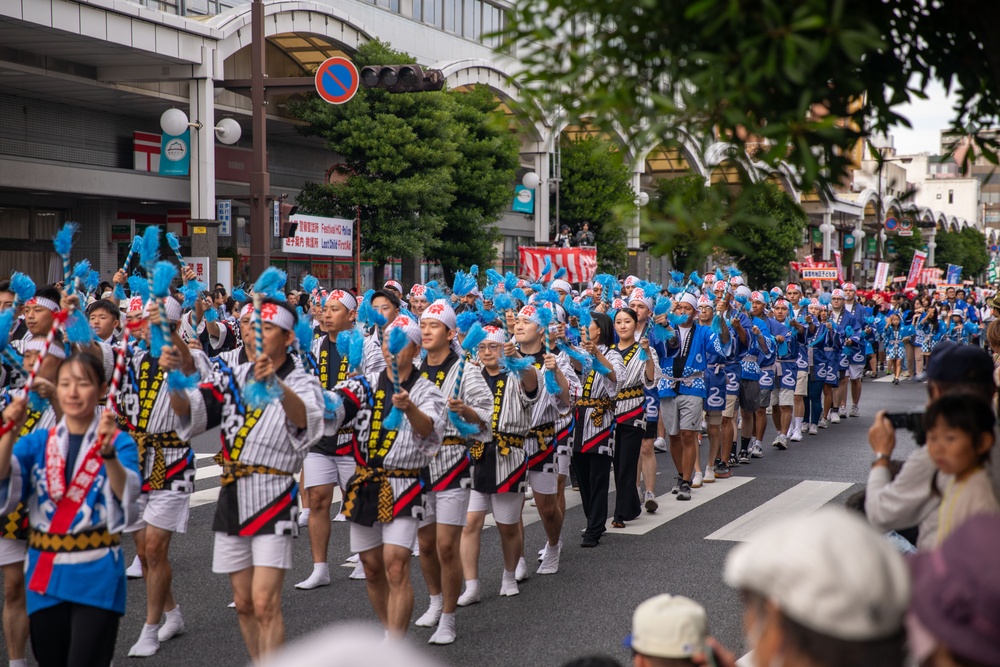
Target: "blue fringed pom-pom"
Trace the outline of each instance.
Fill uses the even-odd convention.
[[[463,350],[470,352],[477,349],[479,345],[486,338],[487,334],[479,322],[474,322],[465,335],[461,345]]]
[[[473,435],[479,432],[481,428],[477,425],[471,424],[462,419],[462,417],[453,411],[449,411],[448,416],[451,423],[459,433],[461,436],[466,437]]]
[[[464,335],[469,331],[473,324],[478,321],[478,314],[470,311],[466,311],[459,314],[456,319],[456,324],[458,331]]]
[[[306,275],[302,280],[301,284],[303,291],[310,295],[319,288],[319,279],[314,276],[310,275]]]
[[[639,359],[644,362],[648,360],[649,359],[649,355],[647,350],[642,348],[640,348],[639,353]]]
[[[167,384],[168,390],[172,393],[182,393],[197,387],[200,379],[199,373],[193,373],[187,376],[181,369],[176,369],[168,372],[167,377]]]
[[[455,295],[459,297],[463,297],[469,294],[477,285],[476,276],[460,271],[456,273],[452,290]]]
[[[549,394],[554,395],[559,395],[562,391],[559,385],[553,370],[545,370],[544,377],[545,387]]]
[[[165,235],[168,244],[171,249],[176,252],[180,249],[180,240],[175,234],[171,232],[167,232]]]
[[[668,314],[668,320],[669,324],[673,327],[677,327],[682,325],[686,323],[688,319],[688,315],[676,314]]]
[[[544,277],[552,272],[552,263],[550,257],[545,257],[543,268],[540,274],[541,277]]]
[[[153,358],[159,358],[161,349],[166,345],[163,335],[162,328],[158,326],[149,326],[150,340],[150,353]]]
[[[515,288],[510,292],[512,299],[515,299],[523,304],[527,302],[527,296],[522,288]],[[511,308],[515,307],[512,303]]]
[[[28,407],[31,411],[38,412],[44,412],[49,405],[48,399],[42,398],[36,391],[30,391],[28,399]]]
[[[219,314],[217,309],[213,308],[208,308],[204,313],[204,319],[208,322],[216,322],[219,318]]]
[[[554,280],[563,279],[568,275],[568,271],[565,267],[561,267],[555,272]]]
[[[602,364],[598,363],[594,363],[593,368],[597,373],[603,376],[608,376],[612,371],[612,369],[607,367]],[[645,352],[645,350],[640,350],[640,352]]]
[[[503,282],[504,278],[501,273],[494,269],[491,268],[486,271],[487,280],[489,285],[495,286]]]
[[[160,228],[155,225],[148,226],[144,233],[140,250],[140,262],[147,271],[152,271],[153,267],[159,259],[160,255],[159,251],[160,237]]]
[[[96,335],[90,325],[86,316],[79,312],[76,312],[67,320],[65,329],[68,341],[73,344],[86,345],[92,342],[96,339]]]
[[[177,266],[168,261],[158,261],[153,268],[153,274],[151,290],[154,295],[159,298],[169,296],[171,284],[177,275]]]
[[[390,430],[397,430],[401,425],[403,417],[403,413],[397,408],[394,405],[391,410],[382,423],[383,428]]]
[[[529,357],[510,357],[502,356],[500,359],[500,366],[509,373],[514,373],[519,374],[529,367],[533,365],[533,359]]]
[[[323,392],[324,400],[324,420],[332,420],[336,419],[338,411],[343,407],[343,401],[341,397],[337,392],[326,390]]]
[[[72,247],[73,237],[78,228],[78,224],[74,222],[66,222],[53,239],[54,246],[58,255],[65,257],[71,253]]]
[[[232,297],[235,301],[239,303],[243,303],[248,300],[248,296],[244,289],[239,287],[233,289]]]
[[[245,403],[251,410],[264,409],[270,404],[283,398],[283,391],[279,383],[274,381],[262,382],[255,380],[251,380],[246,386],[243,393]]]
[[[141,276],[133,275],[128,278],[129,289],[132,297],[138,297],[144,302],[149,301],[149,283],[147,279]]]
[[[15,271],[12,275],[10,281],[10,289],[15,295],[18,302],[23,303],[30,299],[34,296],[36,289],[34,281],[27,275],[23,273]]]
[[[255,294],[260,294],[267,298],[279,298],[287,280],[287,274],[276,267],[270,266],[261,273],[254,285],[254,290]]]
[[[4,311],[0,311],[0,349],[6,349],[9,343],[9,337],[13,324],[15,311],[12,307]]]
[[[410,340],[405,331],[400,327],[395,327],[390,330],[388,340],[388,347],[390,354],[395,355],[399,354],[406,346]]]

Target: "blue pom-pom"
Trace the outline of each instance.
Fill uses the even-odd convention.
[[[201,293],[205,288],[204,284],[196,280],[192,280],[183,285],[179,290],[183,296],[182,307],[185,309],[193,309]],[[209,310],[215,310],[213,308]]]
[[[343,407],[343,400],[338,392],[323,390],[324,402],[324,420],[332,420],[336,419],[338,411]]]
[[[677,327],[686,324],[688,320],[688,315],[670,313],[668,316],[668,321],[671,327]]]
[[[523,289],[519,288],[515,288],[510,292],[512,299],[515,299],[523,304],[527,302],[527,296]]]
[[[667,297],[661,296],[657,298],[654,307],[654,316],[657,317],[667,314],[671,311],[673,304],[672,300]]]
[[[718,266],[715,270],[715,277],[716,281],[723,281],[726,279],[722,269]]]
[[[448,414],[449,420],[461,436],[468,437],[477,434],[480,430],[480,426],[468,423],[459,415],[455,412],[449,410]]]
[[[84,280],[84,288],[87,293],[93,293],[100,285],[100,273],[96,270],[89,270],[87,277]]]
[[[388,349],[391,354],[395,355],[400,353],[410,341],[410,340],[405,331],[400,327],[395,327],[390,330],[388,340]]]
[[[353,328],[349,330],[340,332],[337,337],[336,342],[336,346],[339,354],[343,357],[347,357],[348,361],[348,366],[353,370],[359,369],[363,359],[364,336],[362,332]]]
[[[612,371],[612,369],[607,367],[602,364],[598,363],[594,363],[593,368],[597,373],[603,376],[608,376]],[[640,352],[645,352],[645,350],[640,350]]]
[[[553,312],[548,308],[544,307],[536,308],[536,316],[540,327],[543,331],[547,330],[553,319]]]
[[[88,345],[96,339],[96,335],[91,327],[87,318],[83,313],[76,311],[66,321],[65,329],[68,341],[73,344]]]
[[[128,277],[128,282],[131,296],[141,298],[143,302],[149,301],[149,283],[147,279],[136,275]]]
[[[565,353],[572,359],[581,365],[581,372],[585,375],[590,372],[594,365],[593,360],[589,355],[561,341],[557,342],[557,348]]]
[[[148,226],[143,235],[140,253],[140,262],[147,271],[152,271],[155,264],[159,261],[160,253],[159,247],[160,243],[160,228],[155,225]]]
[[[272,266],[265,269],[254,284],[254,293],[263,295],[266,298],[280,298],[287,279],[285,272]]]
[[[730,278],[742,276],[742,272],[735,266],[732,266],[727,269],[728,274]]]
[[[504,279],[502,274],[496,270],[491,268],[487,269],[486,273],[488,284],[494,286],[498,285],[503,282]]]
[[[474,264],[470,266],[469,274],[473,276],[478,276],[479,272],[479,268],[478,265]]]
[[[819,295],[819,303],[824,306],[830,305],[832,297],[830,293],[825,292]]]
[[[15,309],[8,309],[4,311],[0,311],[0,350],[6,350],[9,344],[9,339],[14,320]]]
[[[700,287],[704,282],[704,278],[700,277],[696,271],[692,271],[688,277],[688,281],[694,285]]]
[[[256,380],[252,380],[246,384],[243,394],[245,404],[252,410],[263,409],[275,401],[280,401],[283,397],[283,391],[279,383],[274,381],[262,382]]]
[[[248,296],[244,289],[240,287],[235,287],[232,292],[232,297],[235,301],[239,303],[243,303],[247,301],[249,297]]]
[[[478,285],[474,275],[460,271],[456,273],[452,290],[455,295],[459,297],[463,297],[467,295]]]
[[[85,259],[74,265],[72,273],[72,279],[79,281],[82,283],[86,281],[89,276],[90,270],[90,261]]]
[[[181,369],[176,369],[168,372],[167,377],[167,384],[168,390],[172,393],[182,393],[197,387],[200,380],[200,376],[197,372],[187,375]]]
[[[457,316],[456,320],[457,324],[456,324],[458,331],[464,334],[468,332],[474,323],[478,322],[478,314],[474,312],[466,311]]]
[[[555,272],[554,280],[564,279],[568,275],[568,271],[565,267],[561,267]]]
[[[70,255],[72,249],[73,237],[79,226],[74,222],[66,222],[53,239],[54,246],[57,254],[62,257],[66,257]]]
[[[23,303],[29,300],[34,296],[36,289],[34,281],[27,275],[23,273],[15,271],[12,275],[10,281],[10,290],[14,293],[18,303]]]
[[[477,349],[480,343],[486,338],[487,334],[479,322],[474,322],[466,334],[462,342],[462,349],[468,352],[470,352]]]
[[[308,274],[302,279],[301,284],[302,288],[306,293],[310,295],[319,288],[319,279],[314,276]]]
[[[404,416],[401,410],[393,406],[389,413],[382,422],[383,428],[390,430],[397,430],[400,426]]]
[[[553,370],[546,370],[544,374],[544,381],[546,389],[550,395],[559,395],[562,391],[559,385]]]
[[[204,313],[204,319],[208,322],[214,322],[218,321],[219,317],[219,313],[217,309],[213,307],[208,309]]]
[[[672,282],[679,284],[684,281],[684,275],[682,271],[671,270],[670,274]]]
[[[499,366],[509,373],[519,374],[529,367],[533,365],[533,360],[529,357],[511,357],[501,356]]]
[[[173,252],[178,253],[180,249],[180,241],[176,234],[168,231],[165,235],[168,245]]]
[[[311,351],[311,346],[314,335],[314,331],[311,321],[305,315],[301,306],[297,306],[296,310],[298,317],[297,323],[294,328],[294,331],[299,348],[303,352],[307,353]]]
[[[517,287],[518,279],[516,275],[512,272],[508,271],[505,275],[503,281],[504,287],[507,292],[511,292]]]
[[[168,261],[158,261],[153,268],[153,274],[151,290],[154,295],[159,299],[170,295],[170,287],[177,274],[177,266]]]
[[[561,304],[561,297],[557,291],[550,289],[545,289],[536,293],[534,296],[536,303]]]
[[[154,358],[159,358],[162,349],[168,342],[164,339],[162,327],[158,326],[149,326],[150,340],[150,355]]]
[[[540,277],[543,278],[551,273],[553,268],[551,258],[552,257],[545,257],[543,268],[540,274]]]
[[[365,294],[358,308],[357,319],[361,325],[367,327],[376,326],[381,328],[385,326],[387,322],[385,317],[379,312],[374,309],[371,304],[372,295],[374,294],[374,290],[368,290]]]
[[[43,412],[49,407],[49,400],[41,397],[36,391],[30,391],[28,398],[28,407],[31,411],[38,412]]]

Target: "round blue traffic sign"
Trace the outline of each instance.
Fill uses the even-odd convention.
[[[316,71],[315,80],[315,87],[318,95],[325,101],[331,104],[342,104],[350,100],[357,92],[360,82],[359,72],[353,62],[346,58],[340,57],[332,57],[323,62]]]
[[[886,229],[890,231],[895,230],[898,225],[898,223],[896,219],[892,217],[888,217],[885,221],[884,225]]]

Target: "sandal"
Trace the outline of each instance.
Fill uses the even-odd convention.
[[[613,521],[611,525],[612,525],[613,528],[625,528],[625,524],[622,522],[617,521]]]

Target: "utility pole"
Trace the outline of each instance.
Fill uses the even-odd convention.
[[[250,277],[259,276],[270,264],[270,239],[273,233],[272,226],[268,224],[268,201],[270,190],[270,181],[267,162],[266,135],[266,107],[267,103],[264,85],[266,76],[266,49],[263,0],[253,0],[251,12],[251,95],[253,148],[250,187],[251,210],[250,221]]]

